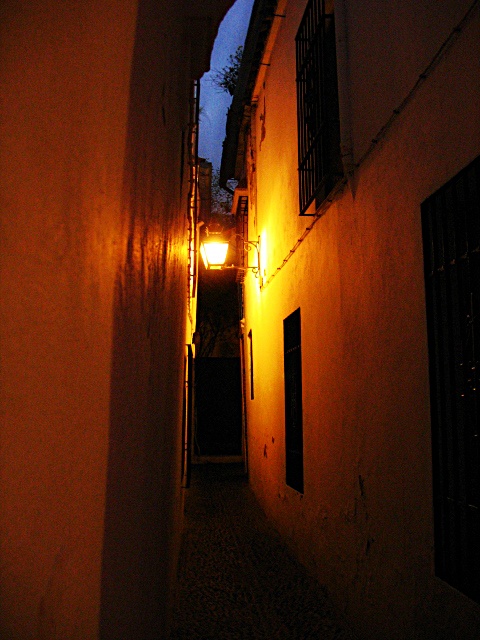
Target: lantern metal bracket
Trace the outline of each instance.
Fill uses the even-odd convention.
[[[244,251],[248,252],[252,250],[252,248],[256,250],[257,258],[257,265],[253,266],[247,265],[242,267],[238,267],[238,269],[243,270],[251,269],[253,274],[258,278],[260,271],[260,246],[259,241],[247,240],[240,234],[235,234],[235,237],[239,237],[243,242]],[[248,257],[247,262],[248,264]]]

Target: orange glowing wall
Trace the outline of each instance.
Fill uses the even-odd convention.
[[[216,27],[230,3],[212,0],[193,14],[168,2],[126,0],[122,2],[57,0],[17,2],[6,0],[0,8],[0,84],[1,88],[0,157],[0,324],[1,330],[0,419],[0,638],[26,640],[165,637],[180,523],[180,455],[187,282],[187,167],[180,167],[187,141],[190,81],[206,69]]]
[[[247,276],[245,335],[252,331],[254,400],[247,394],[249,471],[251,483],[264,508],[296,553],[327,587],[362,639],[477,638],[480,621],[480,608],[434,577],[428,365],[420,210],[421,202],[480,154],[480,70],[478,56],[472,55],[480,40],[480,23],[478,11],[384,137],[357,169],[339,197],[305,235],[313,219],[298,217],[297,136],[294,40],[306,2],[285,2],[277,13],[284,13],[273,47],[268,68],[264,64],[254,92],[255,105],[251,122],[248,172],[250,201],[249,239],[261,238],[262,279]],[[350,139],[354,162],[360,162],[374,137],[399,105],[471,3],[446,1],[440,3],[404,2],[400,10],[389,3],[337,2],[336,21],[348,38],[339,64],[341,129],[345,140]],[[286,487],[283,357],[283,319],[301,307],[305,495]]]

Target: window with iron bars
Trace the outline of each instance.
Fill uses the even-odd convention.
[[[429,350],[433,475],[435,558],[436,575],[480,604],[480,508],[479,381],[480,295],[480,156],[422,204],[422,214]]]
[[[300,215],[310,215],[328,196],[335,185],[343,176],[343,172],[340,151],[340,136],[336,56],[335,32],[333,8],[326,7],[326,0],[310,0],[303,17],[296,38],[298,141],[299,177]]]

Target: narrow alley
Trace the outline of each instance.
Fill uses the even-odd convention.
[[[480,640],[480,0],[180,0],[0,0],[0,640],[354,640],[414,640]],[[209,129],[214,152],[200,140]],[[237,26],[225,32],[234,11]],[[218,43],[226,56],[213,55]],[[208,91],[215,109],[206,108]]]
[[[346,625],[336,617],[323,589],[292,556],[268,522],[249,487],[242,465],[223,464],[219,465],[200,465],[193,468],[191,489],[187,490],[185,512],[185,528],[180,560],[178,598],[171,640],[210,640],[249,639],[282,640],[314,638],[320,640],[355,640]]]

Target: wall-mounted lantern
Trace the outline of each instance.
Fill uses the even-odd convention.
[[[253,248],[256,250],[257,265],[249,265],[241,267],[234,265],[225,265],[230,241],[225,241],[219,232],[210,232],[206,230],[207,235],[206,239],[201,242],[200,247],[200,251],[206,270],[237,269],[252,269],[252,272],[257,276],[259,272],[259,262],[260,258],[259,251],[259,243],[255,241],[246,240],[238,234],[234,234],[233,238],[240,238],[243,244],[243,248],[246,252]]]

